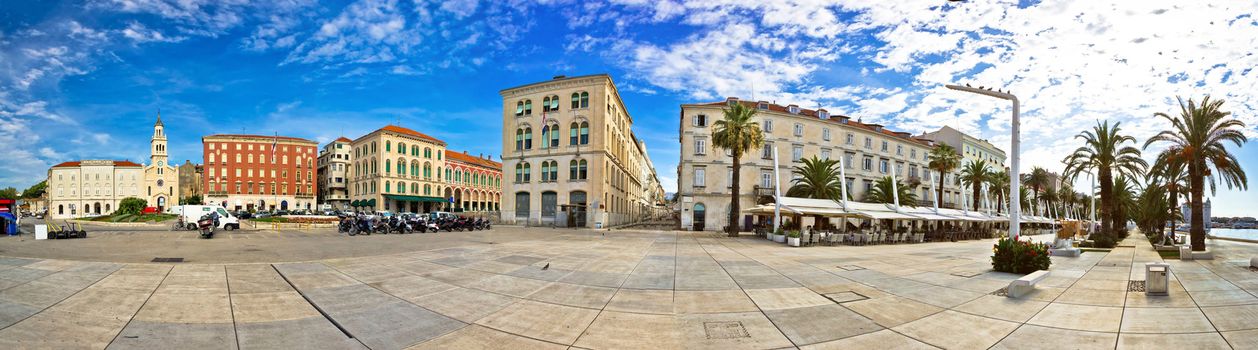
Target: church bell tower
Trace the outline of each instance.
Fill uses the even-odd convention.
[[[154,133],[151,142],[151,164],[160,167],[166,167],[168,158],[167,151],[167,139],[164,132],[164,126],[160,117],[160,112],[158,112],[157,119],[154,128]]]

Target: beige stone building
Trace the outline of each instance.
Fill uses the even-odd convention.
[[[129,197],[144,198],[144,166],[128,161],[98,160],[84,160],[80,161],[65,162],[55,165],[48,170],[46,194],[48,198],[48,216],[53,219],[62,219],[106,215],[117,209],[120,201]]]
[[[947,126],[943,126],[940,130],[923,134],[919,137],[925,139],[932,140],[940,144],[946,144],[953,147],[963,158],[962,165],[974,160],[982,160],[993,169],[1001,169],[1005,168],[1006,153],[985,139],[979,139]]]
[[[180,178],[177,168],[168,164],[167,141],[163,124],[159,114],[155,123],[153,135],[150,142],[150,163],[144,167],[144,195],[140,198],[145,198],[149,207],[156,207],[161,211],[178,204],[180,184]]]
[[[389,125],[353,140],[350,144],[352,155],[349,176],[350,206],[356,210],[402,212],[427,212],[451,207],[443,196],[450,185],[443,180],[443,174],[447,168],[445,159],[446,143],[428,135],[399,126]]]
[[[794,177],[792,167],[802,165],[802,159],[813,157],[842,160],[846,173],[846,182],[851,198],[861,200],[878,179],[897,171],[896,178],[917,196],[919,205],[934,205],[930,180],[935,178],[928,169],[928,154],[933,145],[931,141],[913,137],[910,133],[891,131],[878,124],[864,123],[842,115],[833,115],[824,109],[811,110],[792,105],[783,106],[763,101],[744,101],[730,97],[726,101],[681,105],[680,126],[680,161],[678,165],[678,203],[683,229],[717,231],[728,225],[732,176],[731,159],[727,151],[713,146],[714,123],[723,117],[723,110],[733,103],[741,103],[757,110],[756,120],[766,135],[764,148],[743,156],[740,177],[740,208],[745,209],[760,203],[771,202],[775,186],[780,186],[784,196]],[[953,207],[960,197],[956,174],[947,174],[941,207]],[[741,213],[739,225],[745,230],[752,225],[771,218]],[[775,181],[772,154],[774,147],[778,153],[780,181]]]
[[[320,205],[327,205],[336,210],[350,210],[350,198],[348,190],[349,182],[347,172],[350,167],[352,154],[351,140],[343,136],[323,146],[319,154],[317,172],[319,193],[318,200]]]
[[[179,185],[180,185],[179,196],[180,202],[185,201],[194,196],[201,196],[203,203],[204,201],[205,193],[203,189],[203,166],[191,163],[189,159],[184,161],[186,162],[178,167]]]
[[[573,77],[558,76],[550,80],[500,90],[503,100],[503,171],[502,219],[506,222],[519,224],[576,227],[613,226],[641,221],[650,218],[654,208],[655,172],[647,156],[645,144],[634,135],[632,128],[633,121],[609,75],[599,74]]]

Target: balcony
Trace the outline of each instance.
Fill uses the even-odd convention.
[[[769,204],[774,202],[774,188],[770,187],[763,187],[759,185],[753,186],[753,192],[757,204]]]

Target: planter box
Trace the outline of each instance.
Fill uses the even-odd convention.
[[[788,244],[790,246],[795,247],[799,247],[801,238],[787,238]]]
[[[786,236],[784,235],[775,235],[773,239],[774,242],[780,243],[784,243],[786,238]]]

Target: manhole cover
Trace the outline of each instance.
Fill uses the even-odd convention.
[[[1128,292],[1146,292],[1146,281],[1129,281]]]
[[[749,334],[741,322],[735,321],[729,322],[705,322],[704,325],[706,335],[708,339],[725,339],[746,338],[750,337]]]
[[[1001,296],[1008,296],[1008,287],[1004,287],[1004,288],[999,289],[991,293],[989,293],[990,295]]]
[[[823,294],[824,297],[831,300],[836,303],[843,303],[848,302],[868,299],[867,297],[861,294],[854,292],[838,292],[840,293]]]
[[[184,258],[166,258],[156,257],[151,260],[151,262],[160,263],[174,263],[183,262]]]

